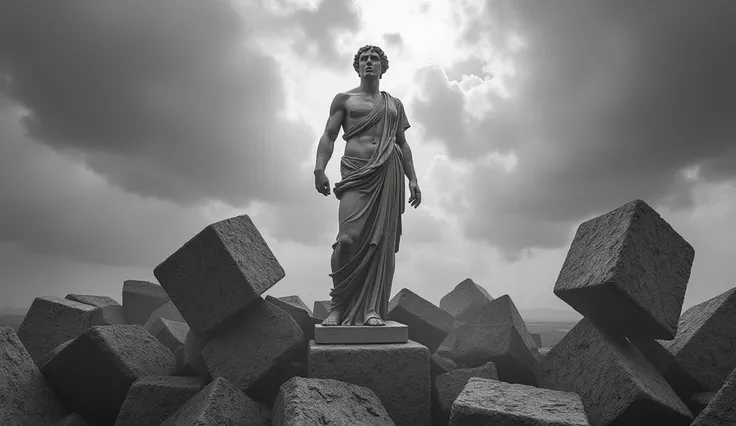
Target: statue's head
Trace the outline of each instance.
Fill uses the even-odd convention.
[[[383,77],[381,76],[388,70],[389,66],[387,57],[380,47],[371,45],[366,45],[359,49],[354,58],[353,66],[355,70],[362,79],[366,72],[366,66],[369,66],[368,73],[377,74],[379,79]]]

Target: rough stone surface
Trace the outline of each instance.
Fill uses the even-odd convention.
[[[66,408],[83,416],[91,422],[103,425],[112,425],[116,418],[130,387],[138,378],[149,375],[169,375],[175,370],[175,361],[173,353],[159,342],[140,325],[126,325],[124,326],[93,326],[76,338],[43,366],[42,372],[64,404]]]
[[[664,347],[674,354],[679,366],[707,390],[716,391],[720,389],[729,373],[736,367],[736,288],[732,288],[718,296],[692,307],[683,313],[680,320],[678,333],[674,340],[661,342]]]
[[[321,321],[325,319],[330,314],[331,300],[324,300],[322,301],[315,301],[314,306],[313,312],[313,316]]]
[[[180,347],[185,345],[186,336],[190,332],[189,327],[185,322],[158,318],[154,324],[150,326],[149,332],[153,335],[165,346],[174,352]]]
[[[0,425],[20,425],[36,424],[43,425],[52,423],[66,414],[66,410],[42,375],[28,352],[12,328],[8,327],[0,327]]]
[[[52,359],[62,350],[75,339],[70,339],[58,345],[55,348],[48,352],[42,357],[41,357],[37,363],[39,370],[43,370],[43,367]]]
[[[452,406],[450,426],[512,425],[545,426],[589,426],[582,400],[575,393],[536,388],[531,386],[501,382],[496,380],[475,377],[470,379]]]
[[[170,301],[168,294],[162,286],[147,281],[127,280],[123,284],[122,298],[124,315],[128,324],[133,324],[144,325],[152,313],[157,309]]]
[[[707,391],[709,392],[699,392],[691,395],[684,401],[692,413],[696,417],[706,408],[717,392]]]
[[[554,293],[577,311],[600,327],[609,328],[619,334],[629,337],[660,339],[671,339],[675,336],[694,257],[694,249],[655,211],[643,201],[635,200],[606,214],[585,222],[579,226],[554,288]]]
[[[308,307],[304,304],[298,296],[290,296],[282,298],[277,298],[267,295],[265,300],[281,309],[289,314],[303,331],[305,344],[310,340],[314,339],[315,327],[316,321]]]
[[[627,339],[603,331],[594,326],[590,320],[584,318],[575,325],[566,336],[541,359],[534,369],[539,387],[577,393],[582,399],[591,425],[666,424],[672,426],[689,425],[692,420],[691,413],[665,380],[637,349]]]
[[[286,371],[291,361],[298,357],[302,345],[303,335],[302,331],[290,315],[266,301],[260,298],[250,304],[248,309],[219,327],[216,334],[212,334],[204,344],[201,353],[208,370],[213,377],[224,377],[251,398],[267,405],[271,405],[283,383],[291,377]]]
[[[736,369],[727,376],[724,384],[698,416],[692,424],[692,426],[731,426],[736,425]]]
[[[197,335],[204,335],[212,331],[229,318],[241,311],[285,276],[285,272],[273,254],[258,230],[246,214],[210,224],[154,269],[154,274],[167,292],[187,323]]]
[[[91,326],[102,325],[128,325],[127,319],[125,318],[123,306],[118,305],[109,305],[100,308],[94,312],[91,321]]]
[[[466,312],[467,319],[461,323],[473,325],[482,325],[486,324],[499,325],[503,324],[510,328],[514,328],[522,339],[526,346],[531,349],[536,348],[536,344],[531,336],[521,315],[509,295],[504,295],[500,297],[482,305],[473,307]]]
[[[366,387],[374,391],[393,420],[399,426],[426,426],[430,424],[431,418],[430,406],[431,386],[429,371],[429,353],[426,347],[410,340],[407,344],[339,345],[320,345],[310,342],[309,363],[309,377],[334,379]]]
[[[67,294],[66,299],[89,305],[96,307],[101,308],[108,306],[121,306],[117,301],[109,297],[105,296],[90,295],[74,294]]]
[[[51,426],[94,426],[88,422],[80,415],[76,413],[72,413],[60,419],[52,424]]]
[[[452,371],[458,368],[458,366],[453,360],[444,357],[435,353],[430,355],[430,376],[433,381],[438,375]]]
[[[467,278],[461,282],[450,292],[440,300],[440,308],[451,314],[456,320],[463,320],[463,314],[470,308],[489,302],[493,299],[489,293],[481,286],[477,284],[470,278]]]
[[[58,297],[36,297],[18,330],[17,335],[33,359],[38,363],[43,356],[60,344],[79,335],[90,327],[93,314],[98,308],[85,304]]]
[[[257,403],[250,399],[235,386],[220,376],[206,386],[198,393],[192,397],[173,414],[164,421],[160,426],[194,426],[217,425],[270,426],[270,416],[267,407]]]
[[[114,426],[158,426],[201,390],[206,384],[203,379],[192,377],[157,376],[144,376],[134,382],[127,394]]]
[[[434,425],[446,425],[448,424],[453,403],[465,387],[469,379],[473,377],[477,377],[491,379],[498,379],[498,375],[494,364],[490,362],[480,367],[457,369],[437,376],[434,381],[432,389],[432,420]]]
[[[686,402],[692,394],[706,390],[706,388],[696,380],[680,366],[674,355],[661,345],[661,341],[649,339],[643,340],[633,339],[629,339],[632,344],[640,351],[665,379],[681,399]]]
[[[365,387],[332,379],[323,379],[294,377],[282,385],[275,402],[272,414],[272,425],[284,426],[319,425],[352,426],[377,426],[382,425],[391,426],[396,425],[389,416],[379,399],[373,391]]]
[[[202,349],[208,337],[201,337],[196,335],[190,330],[187,334],[185,341],[183,358],[185,369],[189,370],[203,377],[211,377],[211,376],[202,356]]]
[[[386,320],[384,325],[379,327],[367,325],[338,325],[324,326],[320,324],[314,325],[314,336],[313,340],[318,344],[341,344],[406,343],[409,339],[409,326],[390,320]]]
[[[151,313],[151,314],[145,323],[144,328],[150,332],[152,328],[158,319],[166,319],[172,321],[186,322],[185,321],[181,314],[172,301],[169,301]]]
[[[452,349],[455,343],[457,336],[457,332],[460,327],[466,322],[454,321],[453,326],[450,331],[434,352],[436,354],[445,358],[452,359]]]
[[[409,339],[426,346],[430,352],[434,352],[452,329],[454,320],[451,314],[429,302],[408,289],[404,288],[393,297],[389,303],[387,318],[409,326]]]

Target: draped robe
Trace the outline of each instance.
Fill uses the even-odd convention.
[[[339,230],[333,249],[337,249],[341,236],[350,231],[358,234],[353,246],[353,256],[330,274],[333,280],[333,288],[330,293],[332,309],[341,308],[342,314],[341,325],[362,325],[373,316],[385,319],[393,279],[395,254],[398,250],[401,233],[401,216],[404,211],[405,197],[403,159],[402,151],[395,142],[398,125],[405,130],[410,127],[401,102],[382,90],[381,98],[370,113],[342,136],[346,141],[377,125],[383,125],[381,137],[370,159],[342,156],[340,169],[342,180],[335,185],[334,193],[340,201]],[[391,108],[396,114],[388,114]]]

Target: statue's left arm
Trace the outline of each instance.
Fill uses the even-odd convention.
[[[399,123],[396,135],[396,143],[402,151],[403,157],[402,163],[405,174],[409,181],[410,198],[408,201],[411,206],[415,208],[419,206],[421,202],[421,192],[419,188],[413,161],[412,151],[405,137],[405,130],[410,127],[403,106],[399,100],[398,105]]]

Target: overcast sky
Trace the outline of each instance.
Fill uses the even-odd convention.
[[[732,264],[736,256],[736,115],[736,3],[730,0],[586,1],[582,0],[306,1],[96,0],[25,0],[0,3],[0,306],[28,307],[36,296],[76,293],[107,295],[119,300],[124,279],[154,280],[153,268],[209,223],[249,213],[287,273],[268,293],[274,296],[297,294],[309,304],[328,297],[331,247],[337,231],[337,199],[316,193],[313,184],[314,157],[333,96],[360,83],[352,66],[353,54],[365,44],[382,46],[391,66],[381,81],[381,88],[402,99],[412,128],[407,131],[424,200],[418,210],[407,208],[392,294],[407,287],[434,303],[469,276],[495,296],[509,294],[519,308],[570,309],[551,292],[578,224],[638,198],[647,201],[695,248],[695,259],[685,302],[686,308],[734,287]],[[333,185],[339,179],[338,164],[345,143],[339,137],[327,171]]]

